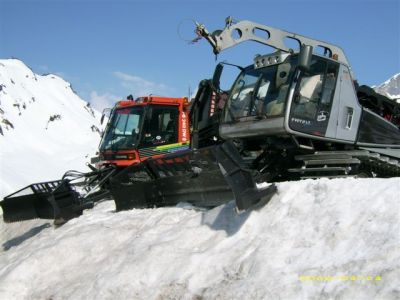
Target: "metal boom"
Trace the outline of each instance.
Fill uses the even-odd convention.
[[[222,30],[217,30],[210,34],[203,24],[195,23],[197,24],[196,29],[198,34],[206,38],[213,48],[215,55],[226,49],[234,46],[245,41],[252,40],[272,47],[285,52],[291,52],[291,49],[285,45],[285,39],[291,39],[299,42],[299,46],[303,44],[311,46],[315,49],[319,47],[329,54],[329,57],[334,58],[340,62],[350,66],[348,61],[343,51],[340,47],[321,41],[310,38],[294,33],[264,25],[249,21],[241,21],[237,23],[232,23],[232,18],[228,17],[226,20],[226,27]]]

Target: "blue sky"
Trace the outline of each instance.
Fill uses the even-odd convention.
[[[114,1],[18,0],[9,1],[0,0],[0,58],[16,57],[22,60],[37,73],[57,73],[71,83],[80,96],[98,108],[131,94],[138,96],[149,93],[173,96],[187,96],[189,87],[195,91],[200,80],[211,76],[216,63],[211,47],[203,40],[191,46],[183,40],[194,37],[191,20],[197,20],[205,24],[210,31],[223,27],[225,17],[232,16],[238,20],[249,20],[294,32],[338,45],[344,49],[356,76],[361,84],[375,85],[381,83],[400,71],[400,0],[388,0],[360,1],[354,0],[332,1],[312,0],[296,1],[282,0],[278,1],[234,0],[197,1],[193,0],[136,1],[120,0]],[[269,52],[261,45],[249,42],[224,52],[217,59],[244,65],[251,64],[255,54]]]

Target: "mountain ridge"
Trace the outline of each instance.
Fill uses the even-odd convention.
[[[1,197],[33,182],[53,180],[60,179],[64,172],[70,169],[77,169],[83,171],[88,171],[85,165],[89,158],[96,150],[100,140],[100,113],[91,108],[90,104],[79,97],[72,88],[71,84],[57,75],[51,74],[42,75],[36,74],[19,59],[0,59],[0,146],[1,150],[0,155],[1,172],[0,181],[0,193]]]
[[[376,92],[388,97],[392,99],[399,99],[400,97],[400,73],[397,73],[381,84],[377,86],[373,87]]]

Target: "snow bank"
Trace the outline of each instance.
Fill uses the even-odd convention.
[[[264,207],[237,216],[232,202],[208,211],[200,211],[183,206],[179,207],[137,210],[115,213],[113,202],[104,202],[58,229],[54,229],[48,222],[36,221],[14,224],[0,224],[3,250],[0,254],[0,299],[244,299],[398,299],[400,295],[400,205],[400,178],[388,179],[327,179],[282,183],[278,185],[279,193]]]

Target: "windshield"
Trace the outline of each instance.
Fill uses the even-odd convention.
[[[131,107],[129,108],[122,108],[115,110],[113,114],[112,119],[108,125],[103,139],[100,146],[100,151],[109,150],[113,150],[130,149],[134,148],[139,140],[138,136],[139,134],[139,128],[143,113],[143,107]]]
[[[290,77],[294,71],[295,63],[292,62],[293,58],[288,58],[287,61],[281,64],[258,69],[251,66],[245,69],[238,77],[232,89],[229,97],[225,115],[225,121],[234,121],[241,118],[253,116],[266,117],[271,117],[283,115],[286,100],[289,88]]]

